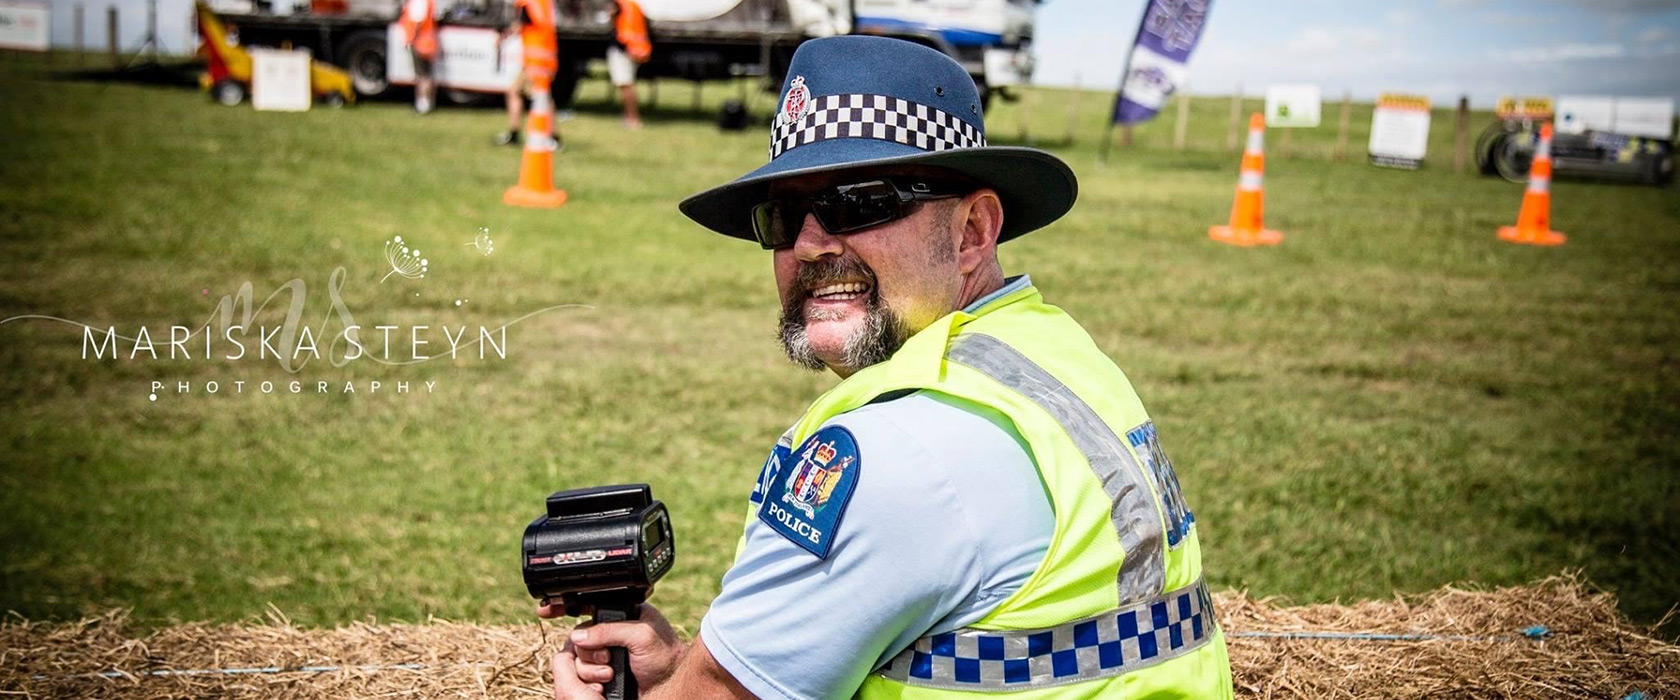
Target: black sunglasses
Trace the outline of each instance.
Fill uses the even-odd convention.
[[[956,183],[920,180],[902,181],[884,178],[851,184],[832,186],[799,198],[775,198],[752,207],[752,218],[755,237],[765,249],[780,249],[792,246],[797,239],[807,213],[813,215],[828,234],[839,235],[855,233],[903,218],[914,212],[916,202],[964,196],[974,188]]]

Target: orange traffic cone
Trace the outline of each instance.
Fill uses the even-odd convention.
[[[1550,204],[1550,185],[1552,170],[1551,148],[1553,129],[1551,123],[1542,123],[1540,138],[1530,169],[1529,180],[1519,214],[1517,225],[1500,227],[1498,231],[1498,239],[1513,243],[1543,246],[1557,246],[1566,243],[1566,234],[1550,230],[1549,212]]]
[[[537,80],[533,86],[534,95],[527,121],[520,173],[518,183],[504,192],[503,201],[509,205],[538,208],[554,208],[563,205],[567,199],[567,192],[554,188],[554,154],[559,146],[553,136],[553,107],[546,81]]]
[[[1279,244],[1284,236],[1281,232],[1265,229],[1263,224],[1264,120],[1260,113],[1253,113],[1250,119],[1248,139],[1241,163],[1241,170],[1229,225],[1211,227],[1208,235],[1214,240],[1243,247]]]

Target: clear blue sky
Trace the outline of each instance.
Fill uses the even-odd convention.
[[[1422,92],[1444,105],[1467,93],[1476,105],[1488,108],[1500,94],[1590,94],[1680,97],[1680,0],[1214,0],[1209,24],[1191,64],[1189,90],[1197,94],[1228,94],[1240,84],[1248,94],[1260,94],[1268,83],[1318,83],[1329,100],[1349,89],[1360,99],[1385,91]],[[1039,61],[1038,82],[1112,89],[1140,17],[1143,0],[1048,0],[1039,10],[1035,53]],[[103,47],[106,6],[119,6],[124,46],[135,46],[143,34],[146,0],[52,0],[54,43],[72,44],[72,6],[86,6],[88,44]],[[191,0],[159,0],[160,34],[167,49],[177,53],[190,52]]]
[[[1371,98],[1383,91],[1423,92],[1442,105],[1468,93],[1475,105],[1489,108],[1500,94],[1583,94],[1680,97],[1680,0],[1213,0],[1208,24],[1190,65],[1189,90],[1195,94],[1228,94],[1240,84],[1246,93],[1258,95],[1272,83],[1315,83],[1329,99],[1351,89],[1356,98]],[[1144,0],[1049,0],[1039,9],[1035,52],[1039,62],[1035,82],[1057,85],[1114,86],[1144,6]]]

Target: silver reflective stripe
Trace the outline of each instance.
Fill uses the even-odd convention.
[[[1204,646],[1212,637],[1217,627],[1210,596],[1201,580],[1191,585],[1155,598],[1054,627],[1034,630],[960,630],[921,638],[874,673],[879,676],[912,686],[967,691],[1015,691],[1056,686],[1118,676],[1184,656]]]
[[[1250,130],[1245,150],[1245,155],[1250,154],[1259,154],[1263,152],[1264,132],[1260,130]]]
[[[1248,191],[1261,190],[1263,183],[1263,174],[1259,172],[1243,171],[1239,177],[1238,189]]]
[[[1052,416],[1082,452],[1111,502],[1110,520],[1125,553],[1117,578],[1118,600],[1123,605],[1157,596],[1165,584],[1163,524],[1155,504],[1155,497],[1132,453],[1096,412],[1059,381],[1008,344],[985,334],[964,334],[954,342],[946,355],[949,360],[972,368],[1028,398]]]
[[[1549,192],[1550,177],[1531,177],[1527,188],[1527,192],[1534,193],[1545,193]]]

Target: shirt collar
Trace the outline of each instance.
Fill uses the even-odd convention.
[[[1024,274],[1006,278],[1004,286],[978,299],[963,309],[964,313],[975,314],[984,306],[1004,296],[1031,286],[1031,281],[1029,275]]]

